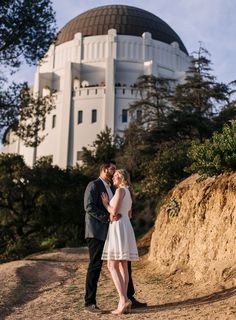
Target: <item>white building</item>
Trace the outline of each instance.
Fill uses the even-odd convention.
[[[178,35],[163,21],[153,14],[138,8],[122,5],[108,5],[90,10],[76,17],[66,24],[60,32],[56,42],[50,46],[44,62],[38,66],[35,77],[34,88],[35,93],[44,94],[48,89],[56,91],[56,108],[47,117],[44,132],[47,136],[37,149],[37,157],[46,156],[52,156],[54,164],[64,167],[75,164],[80,159],[82,147],[91,145],[97,134],[107,126],[115,133],[122,132],[129,122],[129,117],[127,111],[131,102],[138,98],[138,94],[133,85],[139,76],[146,74],[152,74],[156,76],[169,77],[178,80],[183,79],[190,62],[190,58],[187,51]],[[27,164],[33,165],[33,152],[32,148],[25,147],[21,141],[10,139],[11,143],[4,148],[4,152],[16,152],[24,155]]]

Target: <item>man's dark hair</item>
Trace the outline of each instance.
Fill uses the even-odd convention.
[[[112,160],[107,160],[109,161],[104,161],[100,166],[100,173],[105,169],[109,168],[111,164],[114,165],[116,165],[116,162]]]

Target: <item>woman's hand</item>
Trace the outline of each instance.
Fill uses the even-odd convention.
[[[128,212],[128,215],[131,220],[132,217],[132,210],[131,208]]]
[[[104,206],[106,209],[109,204],[109,199],[107,193],[103,192],[101,195],[101,198]]]
[[[118,214],[113,215],[115,214],[110,214],[110,220],[111,222],[115,221],[119,221],[122,216],[120,213],[116,213]]]

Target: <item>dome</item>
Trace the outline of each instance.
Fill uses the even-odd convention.
[[[187,54],[188,53],[183,43],[179,37],[171,27],[157,16],[145,10],[134,7],[123,5],[108,5],[95,8],[87,11],[79,15],[70,21],[63,27],[59,33],[56,41],[56,45],[59,45],[73,39],[76,33],[81,32],[84,37],[99,35],[106,35],[109,29],[116,29],[118,35],[142,36],[143,32],[148,32],[152,34],[152,38],[168,44],[173,42],[177,42],[181,50]]]

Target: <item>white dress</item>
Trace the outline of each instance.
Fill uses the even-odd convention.
[[[138,254],[136,242],[134,232],[127,212],[131,209],[132,203],[130,192],[128,188],[122,188],[125,190],[125,194],[120,206],[119,213],[121,213],[121,218],[117,221],[110,222],[108,232],[103,251],[102,256],[102,260],[122,260],[133,261],[139,259]],[[110,205],[113,206],[116,198],[116,192],[114,196],[110,201]]]

